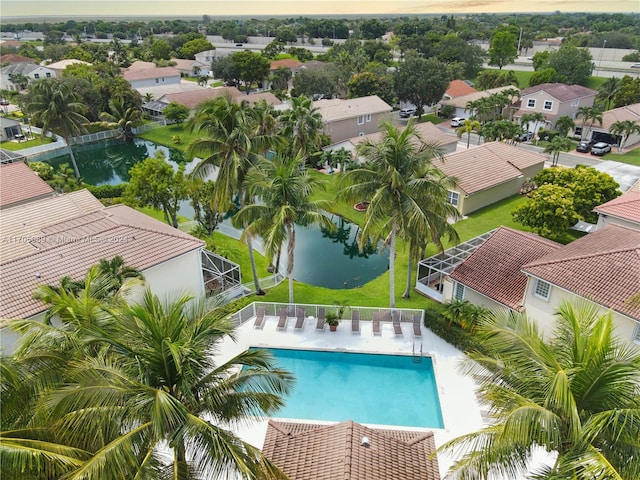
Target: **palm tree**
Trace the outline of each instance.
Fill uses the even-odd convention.
[[[276,144],[276,137],[270,133],[265,135],[261,134],[249,107],[245,103],[239,104],[229,96],[222,96],[203,103],[190,121],[190,128],[197,133],[206,135],[192,141],[187,148],[187,155],[192,156],[197,155],[205,158],[194,168],[194,174],[202,176],[213,166],[217,166],[219,170],[211,203],[222,214],[231,207],[233,195],[237,193],[241,208],[245,205],[248,199],[243,187],[246,175],[250,169],[272,145]],[[253,275],[256,294],[263,296],[264,292],[260,287],[251,239],[247,238],[247,244]]]
[[[612,77],[605,80],[602,85],[598,89],[598,94],[596,98],[600,101],[604,102],[607,109],[611,109],[611,104],[615,96],[618,92],[620,88],[621,83],[621,79],[616,77]]]
[[[524,114],[520,117],[520,123],[525,129],[529,128],[530,123],[534,122],[534,126],[532,130],[535,135],[538,130],[538,124],[541,122],[546,122],[546,117],[540,112],[534,112],[536,113]]]
[[[86,342],[80,339],[73,360],[67,364],[62,381],[46,385],[49,391],[40,391],[34,410],[34,423],[0,436],[0,447],[3,451],[3,470],[36,479],[54,477],[97,479],[136,478],[216,478],[230,475],[248,479],[285,477],[256,448],[241,440],[227,428],[240,424],[251,416],[271,415],[281,407],[292,380],[291,375],[273,367],[270,355],[262,350],[247,350],[222,363],[212,354],[223,339],[233,335],[234,328],[229,321],[187,296],[163,303],[147,289],[139,304],[125,304],[114,310],[109,310],[106,319],[110,329],[96,329],[90,339],[97,348],[85,349]],[[16,359],[19,364],[33,363],[45,352],[56,355],[55,344],[25,344]],[[165,461],[159,461],[160,450],[165,454]]]
[[[80,175],[74,154],[69,141],[72,137],[86,133],[85,125],[90,122],[83,114],[86,109],[85,105],[79,102],[78,96],[71,90],[67,84],[51,79],[45,79],[33,84],[31,100],[25,109],[32,115],[32,121],[41,126],[43,136],[51,132],[61,136],[67,144],[75,176],[79,179]]]
[[[546,467],[530,478],[592,480],[640,478],[638,431],[640,431],[640,356],[637,349],[622,344],[615,338],[611,314],[600,312],[597,305],[586,303],[562,303],[557,312],[555,329],[551,337],[544,337],[538,332],[537,323],[520,314],[500,311],[479,322],[478,337],[486,354],[473,352],[467,370],[479,386],[478,395],[481,401],[491,406],[490,413],[493,423],[479,431],[456,438],[441,447],[440,452],[464,452],[447,475],[449,479],[479,479],[499,477],[521,478],[535,450],[542,448],[556,455],[554,464]]]
[[[100,114],[100,118],[108,128],[119,128],[123,136],[127,141],[133,139],[133,134],[132,127],[142,121],[141,111],[134,107],[127,107],[123,98],[114,98],[109,100],[109,108],[110,112],[103,112]]]
[[[438,148],[425,143],[416,130],[415,121],[410,119],[405,129],[400,130],[390,121],[385,121],[381,124],[382,138],[378,144],[368,140],[358,146],[358,154],[368,160],[363,166],[346,172],[342,180],[343,188],[338,196],[352,203],[357,203],[365,200],[370,202],[365,214],[365,221],[360,238],[360,249],[370,238],[374,240],[384,239],[384,244],[389,246],[389,271],[390,307],[395,308],[395,261],[396,239],[401,234],[408,239],[415,238],[415,231],[425,234],[440,224],[431,223],[434,215],[443,215],[447,209],[442,205],[438,205],[434,202],[446,202],[447,194],[446,182],[431,163],[434,158],[440,157]],[[430,200],[435,204],[429,205]]]
[[[565,137],[568,135],[569,131],[575,127],[575,123],[573,119],[569,116],[564,115],[556,119],[555,126],[554,128],[559,132],[560,136]]]
[[[586,133],[592,128],[594,123],[602,124],[603,117],[602,116],[602,111],[599,107],[595,106],[591,107],[587,106],[582,106],[584,107],[579,107],[576,114],[576,118],[582,118],[582,131],[581,140],[583,140],[587,137]],[[588,125],[588,130],[584,127]]]
[[[246,180],[246,187],[249,194],[261,202],[244,206],[236,215],[236,221],[246,228],[242,236],[251,238],[257,235],[262,236],[270,261],[280,252],[282,243],[287,239],[287,274],[289,286],[289,303],[294,304],[293,278],[294,254],[296,239],[295,225],[306,226],[316,224],[326,229],[332,230],[336,227],[322,211],[329,208],[330,203],[323,200],[312,201],[311,196],[323,185],[321,181],[309,175],[305,166],[305,158],[276,155],[273,159],[260,161],[248,174]]]
[[[552,155],[552,166],[556,166],[558,162],[560,152],[566,152],[572,149],[574,145],[568,138],[560,136],[555,136],[547,145],[544,149],[544,153],[548,153]]]
[[[625,144],[631,134],[640,133],[640,125],[637,121],[631,120],[624,120],[622,121],[618,121],[612,124],[609,131],[612,135],[620,136],[621,138],[618,148],[619,152],[622,152]]]
[[[475,120],[464,120],[462,127],[458,128],[456,132],[457,136],[461,138],[463,134],[467,134],[467,150],[470,145],[470,134],[473,133],[479,134],[482,127],[479,121]]]
[[[320,151],[322,144],[322,136],[323,122],[322,117],[318,109],[314,107],[311,99],[301,95],[302,96],[291,98],[291,108],[282,114],[279,118],[283,127],[282,132],[289,140],[289,154],[294,156],[299,155],[305,158]]]

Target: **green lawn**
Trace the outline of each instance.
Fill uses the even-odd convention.
[[[17,151],[41,145],[53,142],[50,137],[41,138],[40,136],[36,136],[31,140],[19,142],[5,141],[0,143],[0,148],[11,151]]]
[[[617,148],[614,146],[614,150],[610,153],[602,157],[607,160],[615,161],[632,165],[640,166],[640,147],[622,154],[617,153]]]
[[[137,137],[147,140],[169,147],[177,149],[184,152],[191,141],[199,137],[200,136],[189,131],[189,130],[184,123],[182,124],[174,124],[150,130],[139,135]],[[180,138],[181,142],[177,143],[172,139],[177,136]]]
[[[151,207],[139,207],[135,207],[135,209],[163,223],[166,223],[164,215],[162,211]],[[178,216],[178,222],[180,223],[189,222],[189,218]]]
[[[514,73],[518,81],[518,88],[523,89],[529,87],[529,83],[531,78],[535,72],[533,71],[519,71],[514,70]],[[591,76],[587,81],[585,86],[589,88],[597,90],[606,80],[606,77],[601,77]],[[510,71],[506,66],[502,71]]]

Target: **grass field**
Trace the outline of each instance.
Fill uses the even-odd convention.
[[[29,140],[20,142],[6,141],[0,143],[0,148],[11,151],[17,151],[45,144],[52,142],[51,138],[46,137],[42,138],[38,135]]]
[[[619,162],[637,166],[640,166],[640,148],[636,148],[627,152],[625,148],[626,153],[618,154],[615,146],[613,151],[603,157],[605,159]]]
[[[529,87],[529,83],[531,78],[535,72],[533,71],[524,71],[514,70],[514,73],[518,81],[518,88],[523,89]],[[587,81],[585,85],[587,87],[596,90],[608,79],[604,77],[591,76]],[[510,71],[506,66],[502,71]]]

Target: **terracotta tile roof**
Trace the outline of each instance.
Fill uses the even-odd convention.
[[[300,68],[303,64],[303,63],[297,60],[293,59],[282,59],[280,60],[275,60],[270,63],[270,70],[273,71],[279,68],[287,68],[291,70],[296,70]]]
[[[621,219],[640,224],[640,179],[626,192],[620,196],[595,208],[594,211],[600,214],[616,217]]]
[[[330,425],[321,425],[280,422],[269,420],[263,451],[264,455],[273,462],[292,480],[440,480],[437,459],[429,457],[435,450],[435,444],[432,432],[413,432],[397,430],[381,430],[369,428],[351,421]],[[362,437],[368,437],[371,444],[367,447],[361,445]]]
[[[215,88],[205,88],[198,90],[174,93],[167,93],[157,100],[166,103],[175,103],[186,106],[190,109],[194,109],[207,100],[228,94],[234,97],[241,95],[240,91],[234,87],[219,87]]]
[[[179,70],[183,70],[188,71],[192,70],[195,64],[195,60],[185,59],[172,58],[170,61],[175,63],[176,65],[173,67]]]
[[[317,108],[322,116],[324,122],[332,122],[356,117],[361,115],[391,112],[392,108],[376,95],[362,97],[351,99],[324,99],[313,102],[313,107]]]
[[[127,70],[123,73],[123,78],[129,82],[133,81],[154,79],[164,77],[180,77],[180,72],[176,69],[172,67],[159,67],[157,68],[151,68]]]
[[[0,208],[4,208],[30,200],[53,195],[54,193],[53,189],[23,162],[19,162],[0,164]]]
[[[432,123],[430,122],[423,122],[416,124],[416,129],[426,143],[436,143],[442,145],[459,142],[457,136],[445,132]],[[350,138],[351,139],[346,140],[356,146],[365,141],[378,142],[382,140],[382,131],[369,134]],[[404,129],[404,126],[400,126],[399,129]]]
[[[134,61],[129,67],[124,70],[126,71],[141,70],[148,69],[155,69],[157,65],[153,62],[139,61]]]
[[[0,224],[3,239],[7,239],[0,250],[0,263],[28,255],[37,251],[38,243],[42,241],[44,227],[77,217],[102,210],[104,207],[89,191],[83,190],[36,200],[0,210]]]
[[[9,63],[36,63],[34,59],[17,54],[6,54],[1,56],[0,57],[0,64]]]
[[[474,93],[478,91],[477,90],[463,81],[457,79],[452,81],[451,81],[445,93],[448,97],[453,98]]]
[[[235,96],[235,100],[239,102],[245,101],[252,105],[263,100],[265,100],[267,104],[272,105],[279,105],[284,103],[279,99],[271,92],[258,92],[256,93],[250,93],[249,95],[245,95]]]
[[[603,112],[602,117],[602,125],[594,125],[594,129],[608,131],[615,122],[629,120],[634,121],[640,124],[640,103],[635,103],[637,104],[628,105]]]
[[[457,179],[457,184],[465,193],[470,194],[493,187],[519,177],[523,174],[521,170],[538,164],[543,165],[547,158],[543,155],[498,142],[494,142],[446,155],[444,163],[438,163],[438,168],[446,175]]]
[[[512,89],[518,90],[518,88],[511,85],[508,86],[498,87],[481,91],[476,91],[476,92],[460,96],[448,100],[444,100],[440,102],[442,105],[446,105],[464,109],[469,101],[475,101],[479,99],[491,96],[492,94],[501,92],[505,90]]]
[[[521,271],[523,266],[563,246],[534,234],[515,230],[505,227],[500,227],[479,247],[450,274],[451,278],[472,289],[514,310],[519,311],[523,308],[522,304],[526,288],[527,276]]]
[[[56,285],[64,275],[77,279],[82,278],[90,266],[102,259],[121,255],[128,265],[144,270],[203,246],[202,241],[152,219],[126,206],[119,205],[42,227],[40,240],[32,253],[4,262],[0,266],[2,273],[0,277],[0,319],[15,318],[27,318],[44,311],[44,305],[31,297],[39,285]]]
[[[627,300],[640,291],[640,231],[635,230],[616,225],[607,225],[537,260],[523,266],[524,272],[625,315],[640,321],[640,305],[634,305]]]
[[[320,61],[316,60],[312,60],[308,62],[306,62],[299,68],[302,69],[317,70],[325,68],[328,64],[325,62]]]
[[[84,61],[77,59],[66,59],[46,65],[49,68],[56,70],[65,70],[68,66],[77,64],[88,65],[93,65],[89,62]]]
[[[596,95],[599,92],[580,85],[569,85],[561,83],[546,83],[523,89],[521,92],[521,98],[537,92],[542,91],[562,102],[584,97]]]

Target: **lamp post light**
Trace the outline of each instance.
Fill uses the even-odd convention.
[[[601,69],[602,58],[604,50],[606,47],[607,40],[605,39],[603,43],[602,49],[601,49],[599,57],[598,66],[598,70],[602,70]]]

